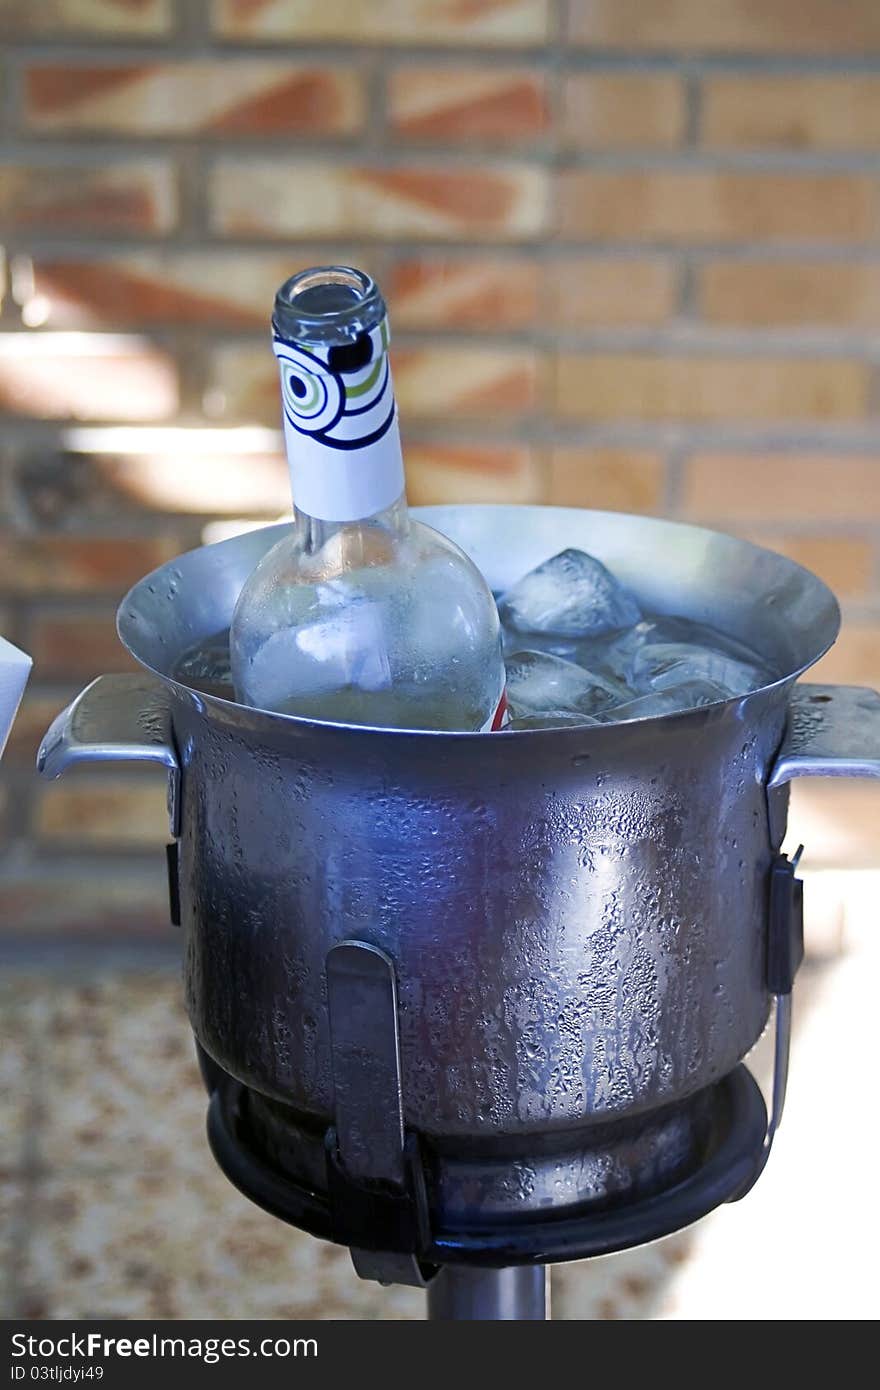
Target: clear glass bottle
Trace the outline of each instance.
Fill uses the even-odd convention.
[[[321,267],[292,276],[277,292],[273,316],[274,350],[280,366],[284,431],[297,519],[288,534],[270,550],[247,580],[236,606],[230,630],[231,672],[237,700],[256,707],[323,720],[388,728],[474,730],[498,728],[504,716],[504,679],[499,620],[492,595],[477,568],[451,541],[408,516],[396,406],[389,372],[387,314],[380,290],[366,273],[346,267]]]

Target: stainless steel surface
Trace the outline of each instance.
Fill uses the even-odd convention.
[[[566,1127],[674,1101],[719,1079],[750,1048],[764,1026],[769,1001],[763,988],[766,876],[770,853],[763,779],[786,721],[786,694],[780,688],[746,701],[665,720],[662,739],[653,720],[615,728],[492,737],[382,734],[286,721],[255,733],[261,714],[205,716],[184,700],[174,706],[174,723],[183,765],[180,876],[188,1005],[198,1038],[220,1065],[246,1083],[318,1116],[330,1116],[333,1100],[324,974],[326,952],[343,938],[363,940],[390,955],[398,973],[405,1123],[430,1135],[508,1134]]]
[[[731,1070],[761,1034],[770,1004],[764,978],[768,868],[774,847],[765,788],[783,738],[793,680],[833,642],[839,621],[835,600],[821,581],[782,557],[719,534],[644,518],[543,508],[462,508],[422,510],[475,557],[496,589],[567,544],[590,549],[632,585],[646,606],[714,623],[757,647],[785,675],[769,688],[707,708],[628,724],[487,736],[398,732],[340,727],[250,710],[187,689],[169,678],[182,652],[225,627],[243,578],[279,532],[275,527],[187,555],[137,584],[120,609],[119,632],[137,658],[161,675],[181,768],[180,871],[188,1006],[197,1037],[224,1070],[311,1120],[330,1124],[335,1106],[324,967],[328,951],[346,938],[366,942],[392,959],[398,979],[404,1124],[442,1142],[485,1140],[497,1153],[529,1151],[536,1134],[563,1144],[570,1131],[682,1101]],[[525,1174],[522,1205],[543,1197]]]
[[[472,1269],[459,1266],[446,1266],[429,1286],[427,1296],[428,1319],[433,1320],[545,1320],[550,1318],[550,1287],[549,1272],[542,1266],[533,1267],[525,1266],[498,1270]]]

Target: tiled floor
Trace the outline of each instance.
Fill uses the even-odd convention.
[[[346,1252],[299,1234],[253,1207],[230,1186],[213,1164],[204,1137],[204,1100],[174,966],[119,966],[9,967],[0,994],[0,1253],[5,1317],[420,1318],[423,1296],[403,1288],[386,1290],[355,1278]],[[873,993],[880,943],[868,923],[864,931],[847,930],[846,951],[806,976],[786,1124],[766,1176],[746,1202],[718,1213],[694,1229],[641,1251],[553,1271],[555,1318],[869,1317],[878,1310],[867,1276],[871,1242],[878,1238],[877,1202],[861,1211],[877,1141],[870,1109],[859,1104],[873,1086],[873,1060],[861,1047],[873,1038]],[[856,1146],[840,1155],[846,1133]],[[834,1280],[824,1273],[833,1253]]]

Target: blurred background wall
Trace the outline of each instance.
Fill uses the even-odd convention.
[[[410,0],[191,0],[0,0],[3,45],[0,220],[6,262],[0,348],[0,629],[35,655],[35,675],[2,770],[0,870],[8,931],[46,934],[165,933],[167,916],[157,852],[166,832],[160,783],[136,772],[87,773],[45,789],[31,775],[34,748],[51,715],[91,676],[127,665],[114,633],[114,607],[133,579],[234,518],[275,518],[290,502],[279,446],[276,372],[266,335],[273,290],[288,273],[315,260],[353,259],[378,275],[390,300],[411,501],[486,500],[559,503],[659,513],[729,529],[781,549],[822,574],[845,602],[845,634],[821,669],[828,678],[880,683],[880,376],[880,8],[875,0]],[[849,784],[807,789],[797,800],[813,865],[875,862],[876,791]]]

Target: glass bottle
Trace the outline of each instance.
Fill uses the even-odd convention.
[[[322,720],[387,728],[476,731],[499,727],[505,715],[504,675],[498,614],[491,592],[479,571],[455,544],[408,515],[396,409],[388,361],[388,325],[385,304],[376,283],[364,272],[346,267],[320,267],[294,275],[277,292],[272,323],[274,347],[280,370],[285,441],[291,476],[296,518],[291,530],[267,553],[247,580],[236,605],[230,632],[231,672],[237,700],[250,706]]]

